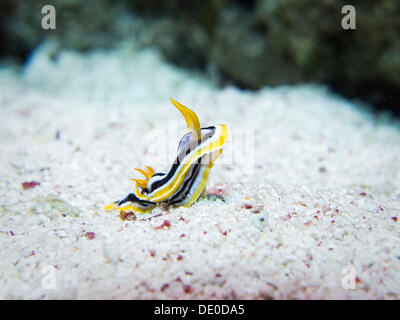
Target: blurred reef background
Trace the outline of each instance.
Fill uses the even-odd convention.
[[[166,60],[179,66],[203,72],[219,85],[233,84],[245,89],[258,89],[262,87],[309,82],[327,84],[337,92],[347,97],[368,103],[378,110],[391,110],[398,114],[400,81],[400,2],[396,0],[386,0],[380,1],[366,0],[353,3],[337,0],[263,0],[241,1],[213,0],[195,1],[173,0],[120,1],[102,0],[93,1],[79,0],[26,1],[2,0],[0,4],[1,23],[0,28],[0,51],[2,58],[11,59],[22,65],[31,53],[43,40],[51,38],[59,49],[73,49],[85,51],[97,48],[113,48],[123,41],[131,41],[137,47],[158,47]],[[57,30],[44,30],[40,27],[43,15],[40,9],[47,4],[55,5],[57,13]],[[356,30],[342,30],[342,6],[353,4],[356,9]],[[53,55],[57,59],[57,49]]]

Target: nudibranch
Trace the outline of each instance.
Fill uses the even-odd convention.
[[[180,141],[178,146],[176,159],[168,173],[156,173],[154,169],[148,166],[143,169],[135,169],[144,175],[145,179],[132,179],[135,183],[134,191],[121,200],[114,202],[104,207],[108,210],[115,209],[119,212],[124,211],[139,213],[148,213],[158,205],[162,204],[167,205],[188,207],[194,203],[205,190],[206,182],[210,171],[213,165],[222,153],[222,149],[229,136],[229,131],[225,125],[219,125],[201,128],[199,120],[195,112],[171,98],[171,102],[178,109],[185,119],[187,127],[190,132],[184,135]]]

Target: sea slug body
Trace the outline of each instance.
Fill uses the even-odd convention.
[[[104,207],[108,210],[115,209],[119,212],[124,211],[132,211],[138,213],[147,213],[154,209],[158,204],[188,207],[194,203],[204,191],[207,179],[212,166],[222,153],[222,149],[229,136],[229,131],[225,125],[219,125],[201,128],[199,120],[196,114],[190,109],[171,98],[173,105],[181,112],[185,119],[187,127],[190,131],[182,137],[179,144],[176,158],[169,172],[165,173],[156,173],[153,168],[146,166],[144,170],[140,169],[135,169],[144,175],[145,179],[132,179],[135,183],[134,191],[121,200],[114,202]]]

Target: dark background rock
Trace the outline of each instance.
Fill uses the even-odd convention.
[[[327,84],[346,97],[362,99],[379,109],[397,111],[400,100],[400,2],[396,0],[375,1],[369,0],[354,2],[335,0],[265,0],[241,1],[213,0],[195,1],[173,0],[119,1],[104,0],[90,1],[80,0],[26,1],[2,0],[0,7],[1,18],[0,41],[0,51],[3,57],[13,57],[23,62],[40,42],[47,38],[54,38],[61,48],[83,50],[116,46],[121,40],[132,41],[141,47],[152,46],[159,48],[167,60],[182,67],[200,70],[211,75],[218,73],[221,85],[232,83],[244,88],[257,89],[263,86],[312,82]],[[50,31],[41,30],[41,7],[46,4],[55,5],[57,12],[57,29]],[[343,30],[341,26],[342,15],[341,8],[348,4],[354,4],[357,14],[357,30]]]

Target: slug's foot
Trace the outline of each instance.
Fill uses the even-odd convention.
[[[129,196],[124,199],[119,201],[116,201],[105,206],[104,209],[107,210],[116,210],[119,212],[117,213],[126,212],[130,212],[143,214],[152,211],[156,206],[156,204],[150,202],[144,201],[136,201],[137,198],[132,200],[132,196],[128,195]],[[130,201],[134,200],[135,202]]]

